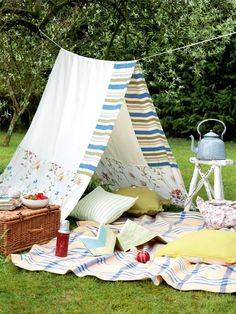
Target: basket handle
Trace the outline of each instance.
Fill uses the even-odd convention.
[[[43,231],[43,227],[39,227],[41,228],[29,229],[28,232],[31,233],[42,232]]]

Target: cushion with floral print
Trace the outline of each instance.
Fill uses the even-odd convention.
[[[215,200],[209,201],[205,201],[200,197],[198,195],[196,202],[198,208],[203,217],[204,220],[208,228],[217,229],[223,228],[232,227],[236,226],[236,201],[222,200],[223,201]]]

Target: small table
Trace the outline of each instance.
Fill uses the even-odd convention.
[[[192,156],[189,161],[195,165],[193,175],[191,181],[188,195],[186,199],[184,207],[184,211],[189,211],[192,205],[193,198],[199,191],[204,184],[209,200],[215,199],[218,200],[224,200],[224,193],[222,179],[221,171],[221,167],[224,166],[233,165],[233,160],[225,159],[227,160],[200,160]],[[212,173],[214,173],[214,190],[208,180]],[[208,171],[204,173],[202,169],[204,165],[210,166],[209,167]],[[199,174],[201,178],[197,185],[198,178]]]

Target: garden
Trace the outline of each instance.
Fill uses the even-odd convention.
[[[163,143],[168,154],[163,157],[158,151],[159,157],[165,158],[169,154],[169,145],[175,159],[167,162],[173,166],[178,165],[187,192],[193,175],[194,167],[189,158],[195,156],[191,148],[190,134],[194,134],[196,146],[200,140],[196,127],[202,120],[214,118],[223,121],[226,126],[226,132],[223,139],[225,144],[226,158],[233,161],[233,165],[222,167],[222,178],[225,200],[236,200],[236,109],[235,105],[236,95],[235,75],[236,57],[236,40],[235,31],[236,3],[232,1],[205,0],[143,1],[124,0],[88,1],[84,0],[34,1],[25,0],[20,2],[7,0],[0,3],[0,27],[2,56],[0,63],[0,174],[2,174],[22,141],[40,105],[41,98],[48,81],[52,76],[51,71],[60,52],[102,60],[110,60],[117,65],[121,61],[133,62],[137,59],[158,116],[153,118],[162,124],[163,132],[158,123],[158,145],[163,148]],[[70,272],[64,275],[60,275],[50,272],[29,271],[15,266],[7,255],[0,254],[0,313],[90,313],[94,311],[98,313],[231,313],[235,312],[234,300],[235,293],[217,293],[195,290],[186,291],[175,289],[163,281],[157,286],[150,280],[118,281],[102,280],[92,276],[78,277]],[[53,116],[46,119],[41,131],[47,133],[43,140],[37,144],[41,147],[50,142],[51,134],[48,129],[54,134],[53,121],[57,119],[60,112],[53,102],[48,102],[48,110],[53,112]],[[215,133],[222,134],[221,124],[210,123],[201,129],[204,135],[212,128]],[[182,212],[184,206],[164,205],[165,212]],[[63,137],[65,146],[74,142],[79,135]],[[87,194],[96,187],[96,179],[92,179],[83,195]],[[198,194],[206,201],[208,196],[203,186]],[[132,96],[126,96],[127,106],[132,109]],[[71,229],[76,228],[76,219],[70,216]],[[222,282],[222,286],[229,284],[230,279],[226,277]],[[88,95],[99,93],[96,89],[87,91]],[[82,172],[90,176],[90,169],[85,167]],[[91,122],[89,117],[86,121],[79,120],[85,126]],[[60,173],[58,181],[63,182],[65,176]],[[140,80],[140,73],[134,72],[133,76]],[[148,151],[144,158],[152,158],[151,153]],[[213,176],[208,180],[214,186]],[[102,128],[108,132],[101,123],[99,133]],[[68,81],[64,81],[68,91]],[[153,129],[146,132],[152,135]],[[220,284],[215,280],[212,285]],[[141,101],[141,107],[147,105]],[[91,152],[85,158],[91,158]],[[28,170],[27,179],[31,176]],[[111,107],[110,103],[103,106]],[[26,159],[24,155],[22,166]],[[4,241],[4,234],[0,239]]]

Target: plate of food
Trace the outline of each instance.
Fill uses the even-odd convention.
[[[40,192],[40,193],[29,194],[25,195],[20,198],[23,205],[31,209],[37,209],[45,207],[49,204],[49,199],[45,194]]]

